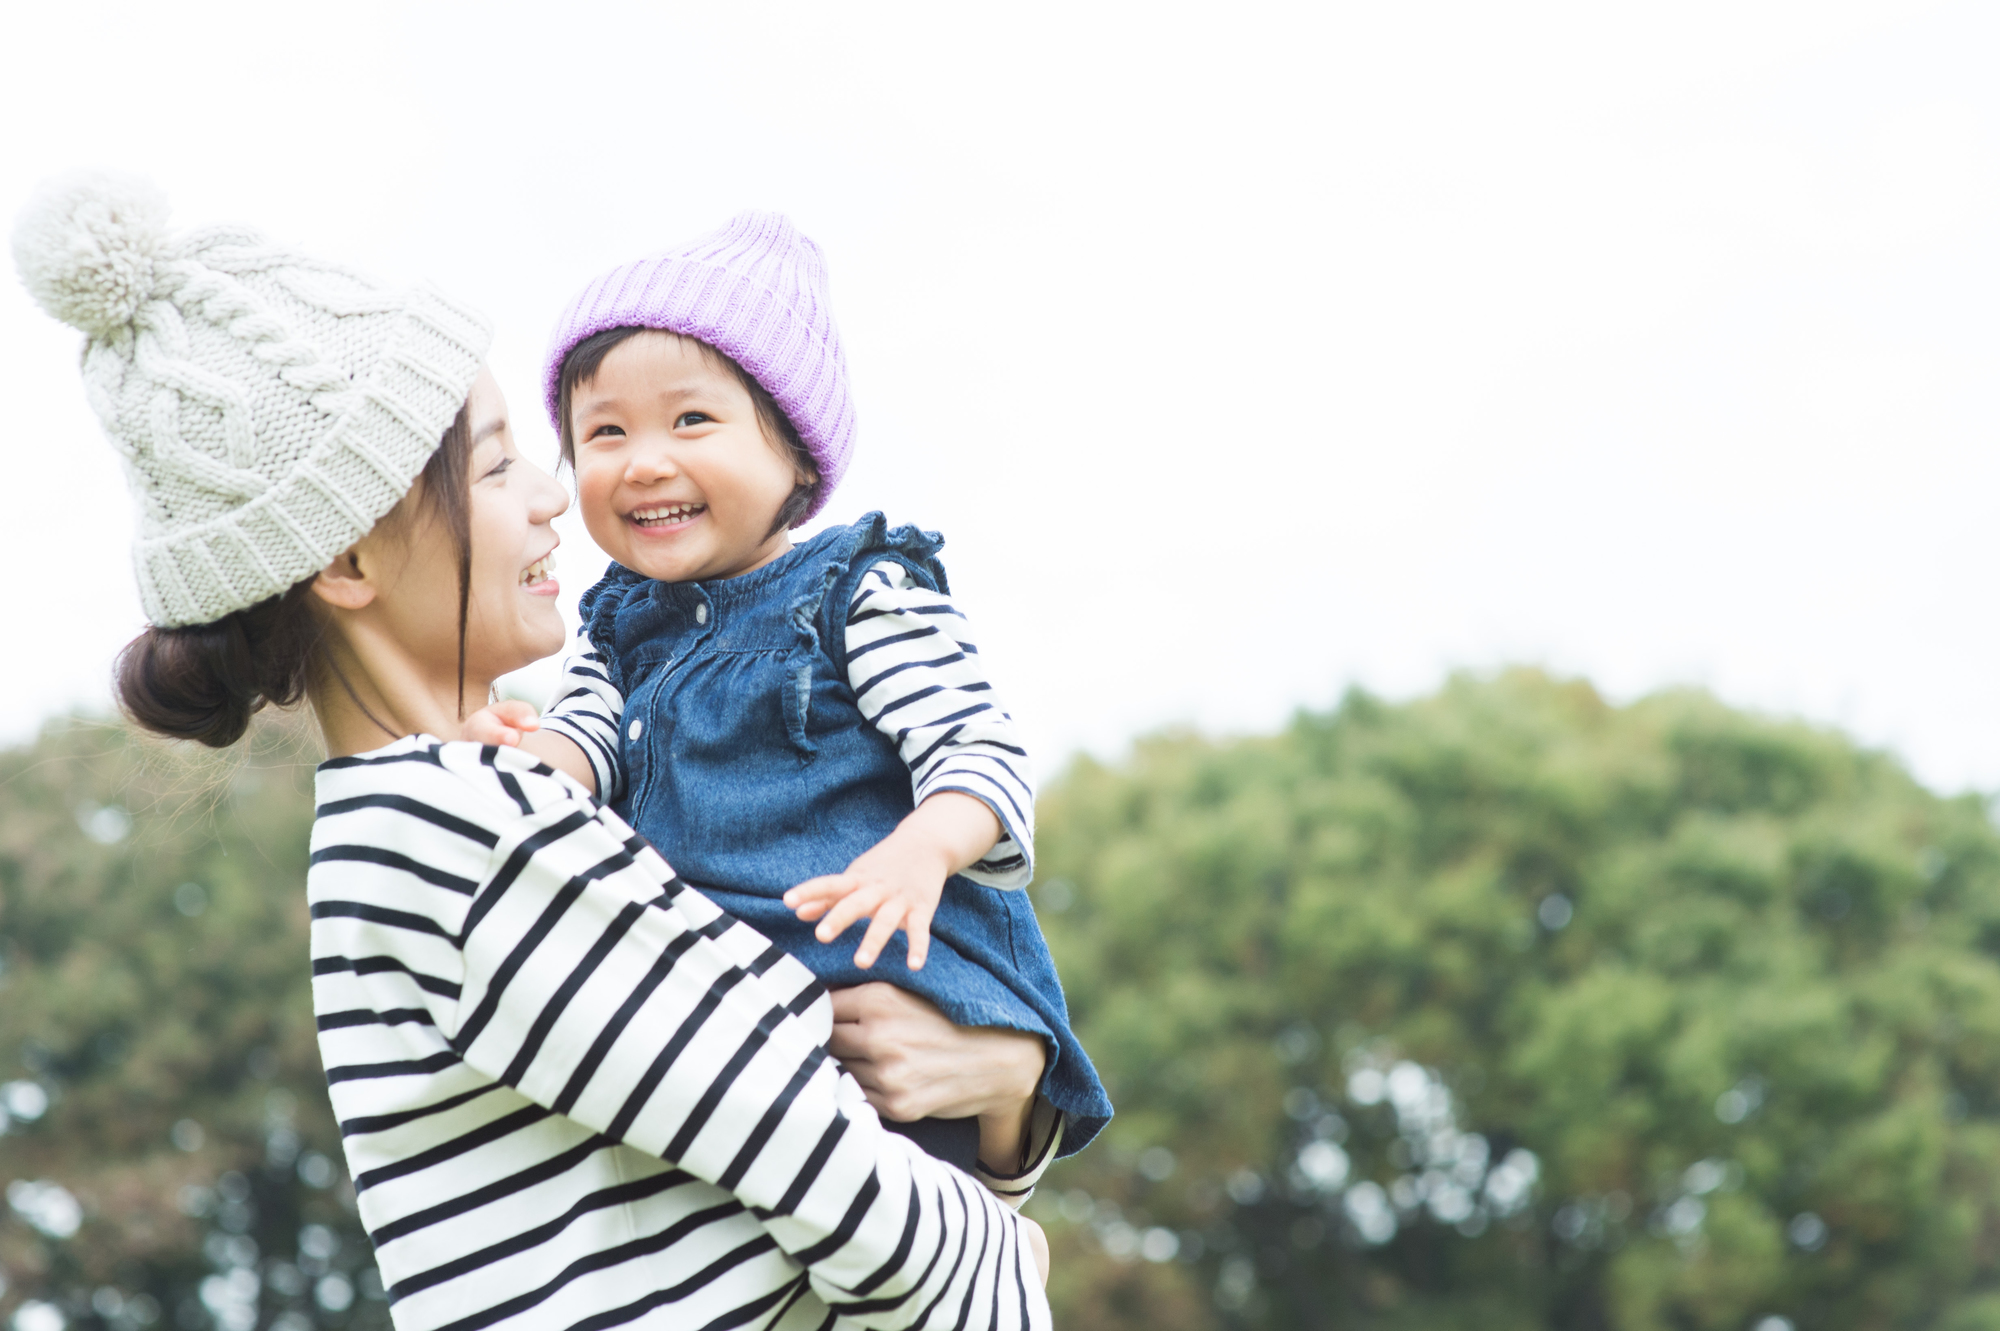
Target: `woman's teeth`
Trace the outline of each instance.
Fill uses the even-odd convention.
[[[639,525],[668,525],[691,519],[705,510],[706,505],[699,503],[681,503],[633,510],[628,516]]]
[[[520,578],[520,585],[531,586],[546,580],[554,571],[556,562],[555,553],[551,552],[524,570]]]

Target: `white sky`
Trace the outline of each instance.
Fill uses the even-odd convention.
[[[228,218],[394,278],[428,277],[497,317],[495,364],[530,450],[554,456],[533,389],[542,339],[563,298],[602,267],[704,230],[745,206],[784,208],[827,250],[862,419],[858,460],[829,514],[844,521],[872,508],[946,532],[951,575],[1007,695],[1047,758],[1181,721],[1224,730],[1263,728],[1356,682],[1398,697],[1433,687],[1450,668],[1527,661],[1587,675],[1619,699],[1675,682],[1706,683],[1730,701],[1833,721],[1902,753],[1937,786],[2000,786],[2000,645],[1993,510],[2000,497],[2000,9],[1964,3],[1395,4],[551,5],[358,2],[341,6],[46,4],[11,12],[0,102],[0,213],[11,219],[38,178],[84,165],[140,171],[167,187],[183,225]],[[16,600],[0,659],[0,741],[23,737],[53,709],[104,702],[109,659],[140,624],[129,568],[130,503],[73,372],[76,338],[0,282],[0,398],[8,403]],[[564,519],[563,578],[572,601],[601,566],[575,514]]]

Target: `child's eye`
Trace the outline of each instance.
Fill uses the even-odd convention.
[[[609,436],[622,437],[625,433],[622,428],[616,425],[605,424],[592,427],[588,433],[587,438],[592,439]]]
[[[697,411],[689,411],[681,414],[675,421],[675,428],[678,429],[710,422],[713,418],[709,417],[706,413]]]

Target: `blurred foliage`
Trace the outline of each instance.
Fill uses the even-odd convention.
[[[1892,761],[1826,732],[1742,714],[1690,692],[1613,708],[1585,685],[1517,672],[1454,680],[1434,697],[1394,706],[1357,694],[1268,738],[1155,737],[1115,767],[1079,760],[1043,797],[1037,899],[1081,1030],[1121,1111],[1100,1144],[1056,1168],[1030,1207],[1053,1238],[1059,1325],[1095,1328],[1617,1328],[2000,1328],[2000,846],[1983,800],[1932,796]],[[309,744],[283,727],[264,727],[244,754],[184,753],[99,723],[64,722],[0,760],[0,1227],[1,1310],[22,1330],[386,1326],[318,1070],[309,997],[303,881],[311,809]]]
[[[1252,739],[1152,738],[1118,766],[1076,761],[1040,806],[1038,902],[1082,1037],[1109,1081],[1120,1114],[1099,1144],[1054,1171],[1030,1209],[1052,1232],[1059,1323],[1095,1327],[1708,1329],[2000,1327],[2000,845],[1983,799],[1931,795],[1892,760],[1827,732],[1733,712],[1702,693],[1670,693],[1614,708],[1585,685],[1527,672],[1453,680],[1436,696],[1398,706],[1353,693],[1332,713],[1299,715],[1281,735]]]
[[[247,747],[223,755],[151,742],[109,723],[56,722],[31,747],[0,754],[0,1168],[8,1205],[0,1213],[0,1307],[21,1331],[52,1331],[62,1324],[121,1328],[384,1327],[388,1322],[365,1236],[356,1219],[319,1066],[310,1000],[304,887],[313,761],[305,737],[279,723],[260,727]]]

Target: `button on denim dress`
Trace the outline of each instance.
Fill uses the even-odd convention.
[[[1000,891],[954,875],[944,886],[926,965],[911,972],[901,932],[867,971],[852,964],[863,926],[826,945],[780,901],[783,893],[808,878],[838,872],[890,833],[913,808],[912,778],[893,741],[863,717],[847,680],[845,618],[863,575],[878,562],[898,562],[923,586],[948,595],[938,536],[907,525],[890,530],[877,512],[853,525],[826,530],[766,566],[734,579],[664,584],[615,564],[582,601],[583,624],[625,701],[621,735],[628,780],[617,812],[659,850],[682,878],[801,960],[830,988],[884,980],[926,997],[958,1025],[1007,1027],[1042,1036],[1049,1052],[1042,1093],[1068,1116],[1061,1153],[1073,1153],[1097,1134],[1113,1112],[1105,1090],[1073,1033],[1052,959],[1025,891]]]

